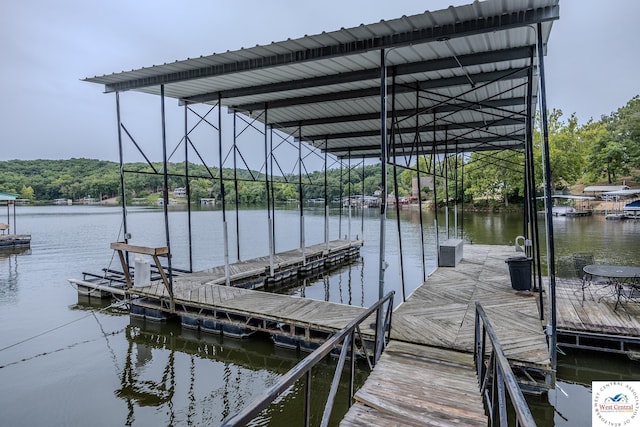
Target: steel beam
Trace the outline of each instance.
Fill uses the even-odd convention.
[[[200,68],[169,72],[105,84],[105,92],[132,90],[228,74],[312,61],[348,55],[360,54],[381,49],[406,46],[505,30],[559,19],[559,4],[492,16],[479,17],[465,21],[412,30],[407,32],[395,33],[364,39],[332,44],[310,48],[304,48],[266,56],[261,56],[214,65],[208,65]],[[99,82],[99,77],[85,80]],[[167,71],[174,67],[167,66]]]
[[[371,87],[353,90],[334,92],[329,92],[317,95],[276,99],[269,99],[268,104],[270,109],[274,109],[325,102],[332,102],[337,101],[371,97],[375,97],[379,95],[379,87],[372,85]],[[407,93],[413,93],[416,89],[425,90],[435,89],[454,86],[469,86],[468,76],[456,76],[447,78],[419,81],[404,85],[399,85],[396,89],[396,94]],[[528,67],[512,69],[471,74],[470,76],[476,84],[508,79],[513,80],[526,78]],[[229,109],[236,111],[249,112],[263,109],[265,104],[264,101],[258,102],[228,106]]]
[[[290,81],[265,84],[224,90],[219,92],[211,92],[184,98],[179,102],[202,103],[216,101],[223,98],[233,98],[304,89],[357,82],[367,80],[376,80],[379,76],[379,70],[375,68],[368,69]],[[456,58],[450,57],[405,64],[399,64],[395,66],[396,75],[400,76],[409,74],[439,71],[459,67],[459,61],[467,66],[524,59],[529,59],[532,47],[525,46],[515,48],[462,55]]]
[[[512,98],[474,102],[463,102],[440,105],[436,107],[426,107],[415,109],[401,109],[396,111],[396,117],[402,117],[418,116],[423,114],[440,113],[448,113],[469,110],[500,109],[513,106],[521,106],[526,102],[524,97],[512,97]],[[283,128],[301,126],[308,126],[330,124],[365,121],[370,120],[378,120],[380,116],[379,112],[361,114],[323,117],[288,121],[275,123],[272,125],[278,129]],[[521,115],[517,111],[512,114]]]

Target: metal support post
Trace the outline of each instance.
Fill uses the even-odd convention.
[[[168,163],[167,156],[166,125],[165,102],[165,89],[164,85],[161,85],[161,119],[162,135],[163,157],[163,207],[165,226],[166,245],[168,249],[167,257],[168,269],[168,278],[170,298],[170,311],[172,314],[175,310],[173,290],[172,269],[172,259],[170,241],[169,223],[168,216],[168,205],[169,201],[168,194]]]
[[[126,193],[124,174],[123,144],[122,137],[122,129],[120,105],[120,101],[119,92],[116,92],[116,105],[117,121],[118,135],[119,157],[119,171],[120,175],[121,197],[122,216],[123,228],[123,241],[127,244],[129,240],[129,236],[127,222]],[[128,251],[125,256],[127,270],[130,265],[129,260]]]
[[[226,200],[224,183],[223,166],[222,132],[222,121],[221,117],[222,101],[222,95],[219,93],[218,102],[218,144],[219,166],[220,191],[221,199],[222,220],[225,270],[225,277],[226,285],[230,287],[230,277],[229,254],[228,231],[226,216]]]
[[[301,126],[299,126],[298,131],[299,136],[298,139],[298,180],[299,202],[300,224],[299,223],[300,231],[300,248],[302,252],[303,265],[306,265],[305,246],[305,230],[304,207],[304,197],[302,181],[302,135]]]
[[[364,213],[365,191],[365,158],[363,155],[362,162],[362,174],[361,178],[362,182],[362,193],[363,199],[362,198],[361,220],[360,235],[360,239],[364,240]]]
[[[239,213],[239,201],[237,171],[237,150],[238,152],[237,143],[237,114],[234,110],[233,115],[233,156],[234,178],[235,207],[236,229],[236,260],[239,261],[241,260],[240,250],[240,246]]]
[[[535,265],[537,273],[539,294],[540,310],[540,319],[544,320],[544,310],[542,288],[542,277],[541,260],[539,228],[536,204],[535,177],[535,166],[533,148],[533,126],[534,122],[533,109],[533,67],[530,67],[528,74],[527,103],[527,129],[526,127],[527,138],[526,149],[530,160],[528,166],[528,173],[531,191],[530,196],[530,215],[532,223],[532,232],[533,250],[535,254]],[[531,57],[531,63],[533,63],[534,52],[532,50]]]
[[[446,127],[445,129],[445,146],[444,163],[445,197],[445,218],[446,238],[449,239],[450,237],[449,212],[449,193],[448,176],[449,172],[448,168],[449,160],[447,147],[448,141],[447,142]]]
[[[328,252],[329,248],[329,207],[328,193],[327,158],[328,154],[327,151],[328,145],[328,141],[329,140],[325,139],[324,165],[324,235],[325,247]]]
[[[432,157],[433,175],[434,189],[433,193],[434,207],[434,219],[435,229],[436,251],[436,265],[439,265],[438,257],[439,251],[437,247],[439,240],[438,217],[437,191],[436,160],[437,159],[436,152],[436,128],[437,120],[436,113],[434,110],[433,115],[433,126]],[[445,145],[446,143],[446,136],[445,138]]]
[[[338,235],[338,239],[342,239],[342,223],[343,193],[343,159],[341,158],[339,159],[340,163],[340,173],[339,196],[339,214]]]
[[[379,252],[379,299],[384,298],[384,272],[386,268],[385,251],[385,237],[386,229],[385,225],[386,219],[387,189],[387,144],[386,140],[387,136],[387,126],[386,122],[387,118],[386,97],[386,75],[385,50],[381,48],[380,55],[380,129],[381,189],[380,220],[380,226],[379,235],[380,239]],[[379,317],[378,326],[382,323]]]
[[[267,221],[268,239],[270,263],[270,276],[274,276],[274,252],[273,248],[274,246],[272,229],[271,205],[269,175],[269,138],[267,114],[268,112],[265,104],[264,139],[265,171],[265,187],[267,207]]]
[[[189,146],[188,139],[188,103],[185,103],[184,108],[184,144],[185,152],[184,150],[185,158],[185,185],[187,200],[188,243],[189,259],[189,271],[193,272],[193,261],[192,238],[191,206],[191,194],[189,174],[188,147]]]
[[[400,204],[398,180],[397,167],[396,138],[396,134],[395,130],[396,124],[396,90],[395,92],[396,82],[395,70],[394,68],[392,79],[392,113],[391,111],[392,123],[390,141],[392,147],[393,157],[393,177],[394,195],[396,215],[397,234],[398,242],[398,252],[402,293],[402,302],[406,301],[405,280],[404,276],[403,253],[401,228],[400,211]]]
[[[546,220],[546,229],[548,246],[547,259],[551,305],[551,317],[549,326],[549,348],[551,359],[552,368],[555,369],[557,365],[557,353],[556,349],[557,345],[556,318],[556,284],[555,263],[554,240],[552,210],[551,177],[549,147],[549,141],[547,117],[546,92],[544,69],[544,55],[542,43],[542,30],[541,23],[537,23],[537,49],[539,65],[540,92],[543,141],[543,164],[545,180]]]
[[[348,153],[348,164],[347,162],[348,168],[348,218],[347,231],[348,229],[347,235],[348,237],[347,239],[350,243],[351,239],[351,231],[352,209],[352,193],[351,170],[351,151],[349,148]]]
[[[420,241],[421,263],[422,281],[425,282],[426,278],[424,238],[423,209],[422,205],[421,192],[420,160],[420,151],[419,146],[420,140],[419,127],[420,129],[419,120],[419,88],[416,91],[416,95],[415,134],[414,141],[416,145],[416,174],[418,194],[419,213],[420,233]]]

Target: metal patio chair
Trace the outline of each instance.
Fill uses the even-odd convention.
[[[581,252],[572,254],[575,275],[581,282],[581,288],[574,293],[581,292],[583,302],[585,299],[585,290],[592,285],[598,285],[607,286],[611,283],[607,279],[600,277],[594,277],[584,272],[583,268],[587,265],[595,264],[593,253]],[[590,291],[592,301],[595,300],[593,296]]]

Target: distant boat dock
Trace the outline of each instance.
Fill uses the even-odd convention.
[[[16,249],[29,248],[31,241],[31,235],[17,234],[0,234],[0,249]],[[0,224],[0,228],[1,226],[4,224]]]
[[[27,234],[16,234],[16,203],[18,196],[17,194],[6,193],[0,192],[0,206],[6,206],[7,210],[7,223],[0,221],[0,250],[8,249],[7,250],[30,248],[31,239],[31,235]],[[13,225],[11,225],[11,219],[13,219]]]

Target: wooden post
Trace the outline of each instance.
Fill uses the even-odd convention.
[[[124,252],[141,254],[151,256],[161,276],[162,281],[170,297],[170,310],[172,314],[175,310],[174,298],[172,288],[170,285],[169,279],[163,269],[158,256],[168,256],[169,252],[169,247],[149,247],[132,245],[125,242],[111,242],[110,248],[117,251],[121,262],[127,285],[127,290],[132,287],[131,277],[128,269],[124,254]]]

